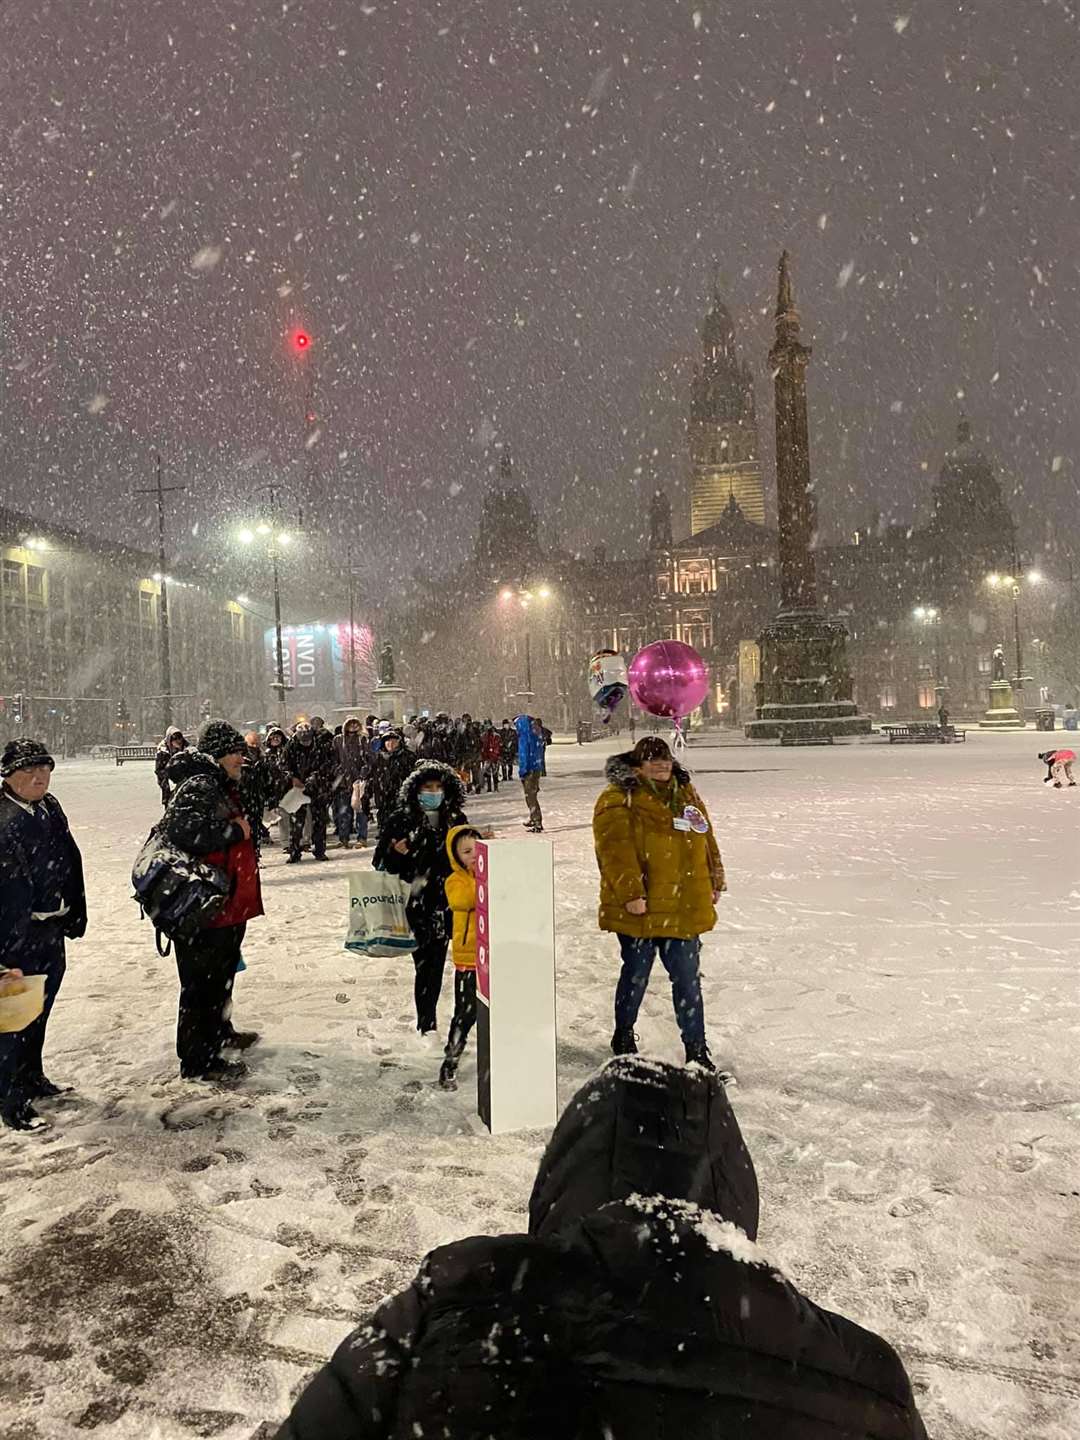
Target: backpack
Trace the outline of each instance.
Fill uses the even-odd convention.
[[[183,852],[167,839],[160,825],[152,829],[138,852],[131,875],[135,899],[145,916],[154,923],[158,954],[167,955],[173,940],[189,941],[222,911],[230,895],[231,883],[224,869]],[[163,949],[161,941],[162,934],[170,941]]]

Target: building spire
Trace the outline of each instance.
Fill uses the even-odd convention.
[[[503,444],[500,465],[500,478],[504,486],[511,484],[513,477],[512,459],[508,442]]]
[[[782,612],[815,612],[817,607],[816,580],[813,547],[816,525],[810,471],[805,371],[811,351],[799,338],[800,324],[794,302],[788,253],[784,251],[780,259],[775,342],[768,355],[774,378],[775,401],[778,528]]]

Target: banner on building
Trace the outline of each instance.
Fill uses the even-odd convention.
[[[284,680],[297,709],[302,711],[313,701],[346,705],[350,692],[351,648],[355,648],[355,664],[358,693],[369,696],[376,680],[373,633],[367,625],[357,625],[351,632],[348,624],[309,623],[282,627],[282,641]],[[276,630],[272,627],[265,630],[265,649],[268,680],[272,686],[277,681]]]

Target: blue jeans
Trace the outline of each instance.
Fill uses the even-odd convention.
[[[615,1024],[617,1029],[632,1029],[641,1007],[657,951],[671,981],[674,1011],[684,1045],[699,1045],[705,1042],[705,1026],[699,967],[700,939],[641,938],[618,934],[622,958],[622,967],[615,995]]]
[[[354,813],[351,804],[351,787],[343,786],[334,792],[333,804],[335,829],[338,839],[343,844],[355,837],[366,842],[368,833],[368,818],[363,809]]]

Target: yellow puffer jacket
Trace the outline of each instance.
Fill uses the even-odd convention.
[[[696,807],[709,826],[705,833],[674,828],[675,815],[664,799],[642,781],[629,762],[628,753],[611,757],[605,770],[609,783],[596,802],[593,821],[594,844],[601,877],[599,928],[636,937],[691,938],[711,930],[717,921],[712,892],[727,889],[720,853],[707,810],[690,781],[688,773],[676,764],[674,774],[678,787],[679,817],[686,806]],[[648,908],[643,916],[630,915],[624,908],[627,902],[644,897]]]
[[[445,894],[453,915],[452,956],[455,967],[464,970],[476,970],[476,914],[477,894],[475,878],[458,861],[454,849],[455,839],[464,832],[478,833],[473,825],[459,825],[451,828],[447,834],[446,847],[452,873],[445,879]]]

